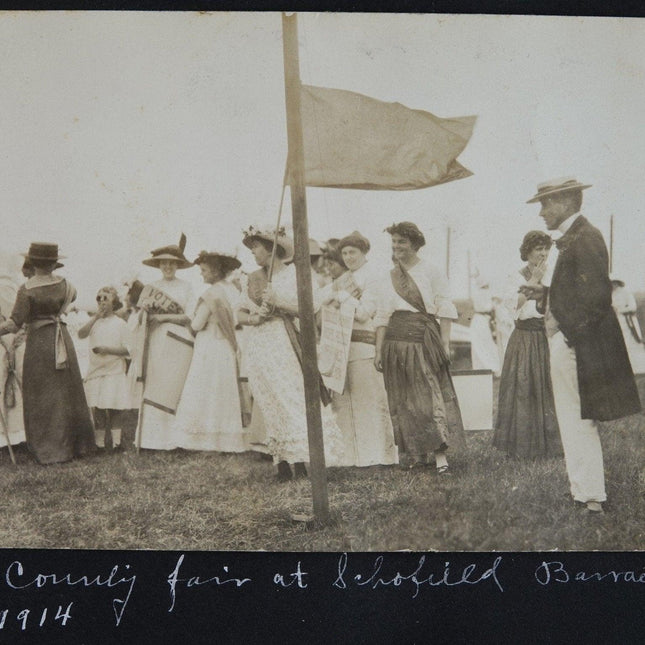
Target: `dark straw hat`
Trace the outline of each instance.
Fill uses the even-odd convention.
[[[177,262],[177,269],[185,269],[194,265],[185,258],[184,253],[186,242],[186,236],[182,234],[178,245],[172,245],[161,247],[150,252],[152,257],[142,261],[143,265],[159,268],[162,260],[171,260]]]
[[[27,253],[20,254],[28,260],[54,261],[53,262],[66,258],[65,256],[59,255],[58,249],[58,245],[52,243],[32,242]]]
[[[350,235],[346,236],[339,241],[336,246],[336,249],[340,252],[344,247],[349,246],[359,249],[364,254],[368,253],[371,247],[369,240],[362,235],[357,231],[353,231]]]
[[[241,266],[241,262],[234,256],[222,253],[214,252],[201,251],[192,264],[197,265],[204,263],[208,264],[212,263],[218,265],[224,274],[227,274]]]

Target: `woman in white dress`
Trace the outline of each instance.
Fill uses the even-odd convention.
[[[636,314],[637,310],[636,301],[633,294],[625,288],[625,283],[614,276],[610,276],[612,285],[612,305],[616,313],[623,335],[633,372],[637,374],[645,374],[645,346],[641,328]]]
[[[284,263],[293,253],[292,241],[281,232],[278,236],[272,283],[268,286],[268,271],[271,261],[274,233],[251,228],[245,234],[243,242],[251,250],[260,269],[250,274],[238,309],[238,321],[248,328],[245,351],[249,382],[254,397],[261,411],[266,430],[268,450],[278,468],[278,481],[286,481],[299,476],[306,476],[305,462],[309,461],[307,427],[303,377],[298,354],[299,348],[294,318],[297,314],[297,292],[295,268]],[[326,465],[340,465],[342,460],[342,441],[339,429],[334,420],[330,406],[322,405],[322,417]],[[321,389],[321,399],[329,393]],[[289,466],[294,464],[294,473]]]
[[[344,264],[349,270],[327,287],[323,304],[339,307],[353,307],[354,317],[344,393],[332,393],[332,406],[344,440],[344,464],[350,466],[368,466],[380,464],[393,464],[397,462],[397,454],[383,378],[374,365],[376,332],[373,319],[377,309],[379,285],[387,276],[381,277],[369,264],[366,256],[370,248],[370,242],[357,231],[340,240],[336,248]]]
[[[139,303],[142,309],[147,312],[147,329],[141,329],[148,335],[143,344],[139,338],[135,354],[143,353],[141,364],[144,374],[139,374],[139,378],[143,378],[143,400],[140,411],[138,429],[138,443],[142,449],[171,450],[177,448],[173,426],[175,410],[160,405],[146,397],[146,388],[151,380],[153,370],[167,370],[170,381],[176,376],[177,370],[172,370],[178,364],[167,344],[167,336],[178,337],[178,350],[186,339],[186,328],[190,323],[188,312],[194,311],[195,299],[190,283],[176,278],[176,271],[194,266],[184,256],[185,238],[183,234],[179,245],[170,245],[152,251],[152,257],[143,261],[144,265],[155,267],[161,270],[163,278],[144,287]],[[169,383],[168,388],[181,390],[183,383]],[[163,298],[154,298],[161,293]],[[146,349],[141,348],[147,343]]]
[[[121,443],[122,412],[130,408],[130,400],[126,370],[127,345],[128,339],[127,326],[124,320],[114,313],[122,307],[116,291],[113,287],[102,287],[97,294],[97,312],[78,331],[78,339],[89,338],[89,365],[84,381],[85,392],[88,404],[93,412],[95,427],[95,441],[99,448],[119,448]]]
[[[226,452],[242,452],[246,450],[242,428],[240,402],[237,377],[237,344],[234,319],[225,288],[222,282],[228,272],[240,266],[240,262],[234,257],[216,253],[209,253],[202,251],[194,263],[199,266],[204,282],[210,286],[201,294],[190,325],[195,337],[195,342],[192,359],[175,418],[176,443],[178,447],[191,450],[202,450]]]

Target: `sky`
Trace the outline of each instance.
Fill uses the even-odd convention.
[[[287,149],[281,19],[279,13],[4,12],[0,14],[0,130],[0,188],[3,230],[0,246],[0,262],[15,269],[31,241],[57,242],[66,258],[63,273],[78,287],[80,306],[90,306],[99,287],[137,277],[145,282],[160,276],[140,263],[154,247],[177,242],[182,231],[187,235],[187,254],[191,260],[202,249],[238,253],[245,269],[254,269],[252,257],[241,243],[243,229],[276,221]],[[518,248],[527,230],[544,228],[537,205],[526,204],[540,182],[568,175],[594,186],[584,192],[583,212],[609,239],[610,215],[614,215],[614,270],[632,290],[645,290],[645,223],[641,185],[645,158],[645,21],[635,18],[306,13],[299,16],[299,50],[302,83],[350,90],[445,117],[478,114],[473,136],[458,160],[475,174],[470,178],[431,188],[412,191],[370,191],[307,188],[309,231],[314,238],[341,237],[356,229],[372,241],[371,262],[389,266],[389,236],[382,230],[394,221],[411,220],[419,225],[429,241],[422,254],[448,272],[454,297],[468,295],[468,266],[494,289],[521,266]],[[197,267],[179,274],[199,286]],[[291,215],[287,191],[282,219],[288,226]],[[449,263],[446,241],[450,227]]]

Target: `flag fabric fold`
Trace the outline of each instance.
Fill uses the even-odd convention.
[[[456,160],[469,141],[476,119],[475,115],[445,119],[427,112],[408,108],[399,103],[388,103],[350,91],[302,85],[301,104],[305,165],[305,182],[307,186],[375,190],[407,190],[424,188],[468,177],[473,174]]]

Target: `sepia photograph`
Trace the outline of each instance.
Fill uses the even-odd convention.
[[[641,188],[645,154],[645,22],[637,18],[556,16],[266,12],[7,11],[0,14],[2,152],[0,158],[3,233],[0,239],[0,502],[0,548],[225,552],[455,552],[642,551],[645,547],[645,219]]]

